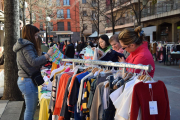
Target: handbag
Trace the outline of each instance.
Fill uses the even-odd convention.
[[[23,70],[32,80],[35,86],[39,86],[43,84],[44,82],[44,80],[41,74],[40,70],[36,72],[31,75],[28,74],[23,68],[19,62],[18,60],[18,62],[20,66]]]

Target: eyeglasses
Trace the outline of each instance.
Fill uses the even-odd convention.
[[[122,49],[124,50],[130,46],[129,44],[127,47],[123,47]]]

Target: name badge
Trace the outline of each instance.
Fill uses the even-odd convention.
[[[149,101],[149,102],[150,115],[157,115],[158,114],[157,101]]]

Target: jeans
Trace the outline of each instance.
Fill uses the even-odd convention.
[[[24,120],[33,120],[34,115],[36,110],[36,108],[38,101],[38,88],[33,84],[35,83],[33,83],[31,78],[25,78],[19,77],[17,83],[20,90],[24,96],[26,106],[24,116]]]

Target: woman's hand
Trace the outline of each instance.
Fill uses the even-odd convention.
[[[49,60],[51,55],[53,54],[53,48],[52,47],[48,50],[47,54],[45,54],[46,59]]]
[[[98,53],[100,57],[103,55],[102,51],[98,50]]]
[[[53,48],[52,47],[48,50],[47,54],[51,56],[53,53]]]
[[[95,48],[97,47],[95,47],[90,48],[94,51],[95,51]]]
[[[120,62],[126,62],[124,58],[125,57],[120,57],[118,56],[119,59],[117,60]]]

